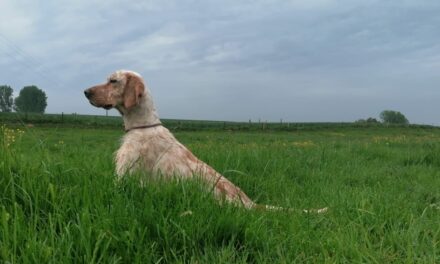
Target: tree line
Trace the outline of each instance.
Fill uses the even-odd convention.
[[[10,112],[13,110],[17,112],[32,113],[44,113],[47,106],[47,97],[44,91],[40,89],[34,85],[26,86],[21,89],[18,96],[14,100],[13,95],[13,90],[10,86],[6,85],[0,85],[0,112]]]
[[[47,105],[47,97],[44,91],[40,89],[34,85],[29,86],[25,86],[19,93],[18,97],[13,98],[13,90],[10,86],[6,85],[0,85],[0,112],[10,112],[14,109],[16,112],[35,113],[44,113]],[[385,110],[380,113],[380,118],[383,124],[409,124],[408,120],[401,112],[390,110]],[[355,123],[367,123],[371,124],[376,123],[381,123],[375,118],[369,117],[371,118],[357,120]]]
[[[379,117],[380,117],[382,123],[387,124],[391,124],[408,125],[409,121],[401,112],[392,110],[385,110],[381,112]],[[356,123],[370,123],[368,124],[380,123],[380,121],[379,121],[375,118],[369,117],[371,118],[357,120]]]

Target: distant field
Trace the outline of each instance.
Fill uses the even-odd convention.
[[[233,263],[415,263],[440,263],[440,130],[436,128],[404,127],[400,128],[371,127],[363,128],[352,126],[289,131],[236,131],[226,128],[224,132],[221,121],[217,130],[195,131],[178,131],[174,134],[197,155],[242,188],[248,195],[260,203],[296,208],[309,208],[330,207],[329,213],[321,215],[297,213],[247,211],[229,206],[220,206],[194,182],[178,183],[151,183],[142,189],[134,178],[115,185],[112,159],[122,133],[120,119],[113,121],[99,117],[81,118],[81,126],[71,122],[63,124],[56,115],[51,126],[28,118],[24,123],[36,124],[30,128],[20,126],[16,121],[0,128],[0,263]],[[98,128],[104,120],[110,124]],[[97,124],[83,125],[83,121]]]
[[[197,131],[204,130],[211,131],[215,130],[252,131],[293,131],[350,128],[381,127],[381,124],[356,123],[346,122],[319,122],[315,123],[285,122],[275,122],[257,121],[253,120],[246,122],[213,121],[201,120],[184,120],[162,119],[162,122],[169,128],[174,131]],[[19,124],[28,124],[44,126],[74,127],[93,128],[122,128],[122,118],[118,116],[99,116],[89,115],[67,114],[29,114],[7,113],[0,113],[0,123]],[[426,125],[411,125],[411,127],[426,128],[434,128]]]

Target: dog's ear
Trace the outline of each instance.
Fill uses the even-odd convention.
[[[129,109],[139,104],[139,99],[143,96],[145,88],[145,87],[142,80],[138,77],[137,76],[129,75],[127,81],[124,91],[123,98],[124,108]]]

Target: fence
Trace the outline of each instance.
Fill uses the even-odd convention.
[[[264,122],[260,121],[256,122],[249,121],[245,122],[216,121],[200,120],[187,120],[161,119],[162,123],[168,128],[174,131],[214,130],[237,131],[290,131],[313,130],[351,128],[382,127],[385,125],[379,124],[340,122],[317,122],[313,123],[295,122],[288,122],[281,120],[278,122]],[[80,127],[91,128],[113,128],[122,129],[123,125],[122,117],[118,116],[79,115],[75,113],[71,114],[62,113],[60,114],[46,114],[24,113],[0,113],[0,123],[12,124],[50,126]],[[410,125],[410,127],[422,128],[435,128],[437,127],[426,125]]]

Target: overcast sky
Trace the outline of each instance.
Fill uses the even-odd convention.
[[[104,114],[105,110],[93,108],[83,96],[83,89],[102,82],[114,70],[127,69],[136,71],[143,75],[155,99],[161,118],[228,120],[240,121],[257,120],[302,122],[329,121],[353,121],[360,118],[378,117],[380,112],[387,109],[401,111],[413,123],[440,124],[440,0],[391,0],[349,0],[156,0],[147,1],[89,0],[64,1],[0,0],[0,84],[12,85],[16,96],[23,86],[34,84],[47,92],[48,100],[47,113],[63,113]]]

